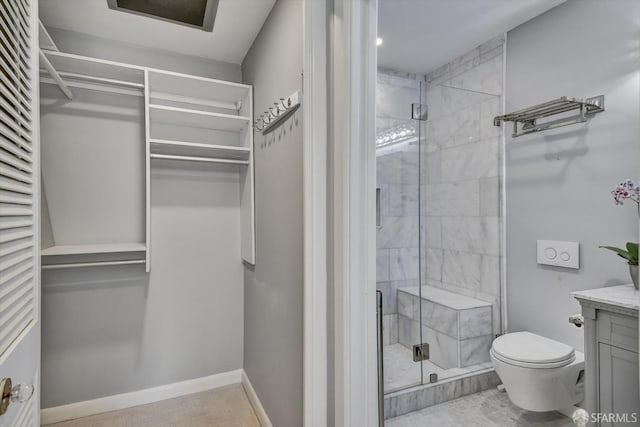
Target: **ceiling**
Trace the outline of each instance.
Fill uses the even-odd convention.
[[[39,0],[40,19],[46,27],[59,28],[145,47],[166,50],[237,64],[241,63],[265,21],[276,0],[220,0],[213,31],[209,32],[177,24],[119,11],[108,9],[107,0]]]
[[[564,2],[566,0],[379,0],[378,36],[384,40],[378,51],[378,64],[383,67],[401,71],[423,74],[430,72],[494,37],[511,29]]]

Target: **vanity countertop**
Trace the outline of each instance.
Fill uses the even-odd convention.
[[[608,309],[612,309],[612,311],[622,311],[637,317],[640,305],[640,291],[636,290],[632,284],[621,285],[573,292],[571,294],[580,301],[581,304],[593,306],[597,308]]]

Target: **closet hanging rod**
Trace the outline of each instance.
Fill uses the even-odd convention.
[[[169,155],[161,154],[150,154],[151,159],[161,159],[172,160],[189,161],[202,162],[213,163],[234,164],[249,165],[249,161],[242,160],[238,160],[215,158],[197,157],[189,156]]]
[[[42,269],[46,270],[62,269],[71,268],[94,267],[105,266],[132,265],[139,264],[144,264],[147,262],[144,260],[128,260],[124,261],[115,261],[93,262],[74,263],[62,264],[54,264],[42,265]]]
[[[49,60],[44,53],[40,49],[39,54],[40,62],[44,67],[55,83],[65,95],[69,100],[73,100],[73,95],[71,91],[58,72],[53,66]]]
[[[104,77],[94,76],[84,74],[65,71],[57,71],[49,61],[45,54],[41,52],[41,58],[44,58],[44,63],[46,67],[46,71],[50,74],[54,73],[58,75],[62,78],[66,78],[70,80],[67,84],[74,82],[76,80],[87,83],[95,83],[99,84],[134,89],[142,91],[144,90],[144,84],[108,78]]]
[[[245,147],[241,147],[201,143],[190,142],[173,140],[168,140],[162,139],[150,138],[149,142],[152,144],[167,146],[171,147],[173,146],[177,147],[198,148],[216,150],[223,150],[232,152],[245,153],[249,153],[252,149]]]
[[[111,85],[132,88],[137,89],[144,90],[144,84],[113,79],[76,73],[63,71],[59,71],[59,76],[66,77],[71,79],[75,79],[86,80],[92,82]]]
[[[87,82],[76,81],[72,80],[65,81],[66,86],[72,87],[96,91],[141,97],[145,96],[144,95],[144,91],[137,88],[127,88],[123,87],[109,86],[102,84]],[[41,77],[40,80],[41,83],[53,84],[57,84],[54,80],[46,77]]]

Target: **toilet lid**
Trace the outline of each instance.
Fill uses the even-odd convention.
[[[515,361],[539,364],[546,364],[566,361],[573,358],[575,354],[574,349],[570,346],[545,337],[528,332],[517,332],[515,333],[509,333],[499,337],[493,342],[492,348],[495,353],[504,358]]]

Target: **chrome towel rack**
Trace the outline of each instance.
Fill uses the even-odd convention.
[[[502,122],[513,122],[513,138],[532,133],[574,124],[586,122],[590,115],[605,111],[604,104],[604,95],[600,95],[581,100],[564,96],[557,99],[503,115],[494,117],[494,126],[500,126]],[[577,115],[565,116],[558,119],[539,123],[538,120],[547,117],[558,115],[577,110]]]

